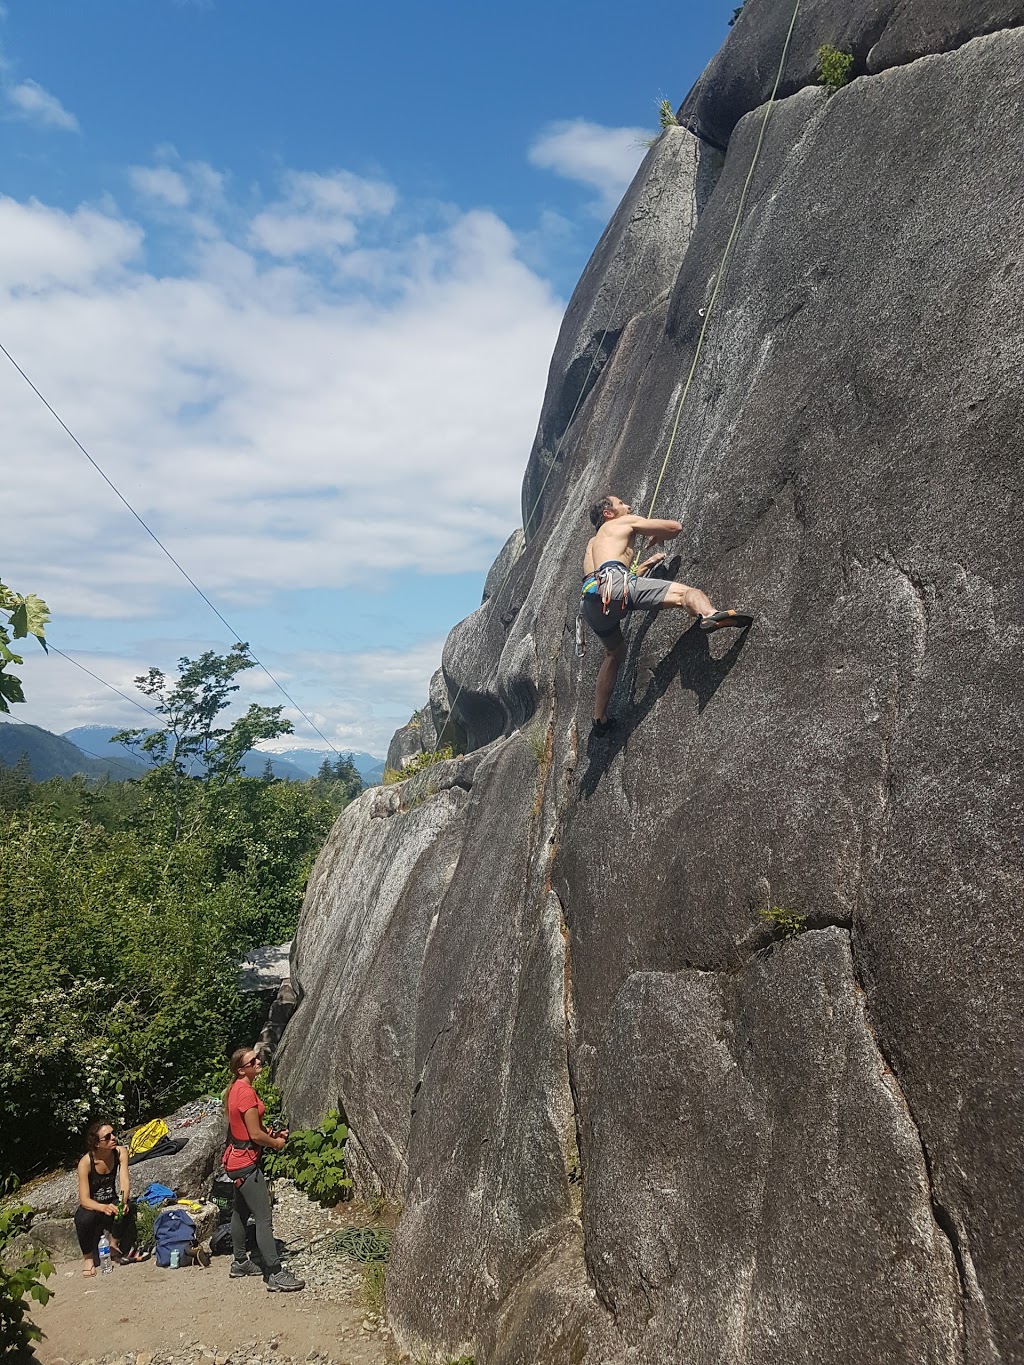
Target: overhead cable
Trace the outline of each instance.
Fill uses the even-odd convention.
[[[166,557],[201,598],[237,642],[241,638],[217,607],[125,497],[3,344],[0,342],[0,350],[74,443],[77,448]],[[340,752],[298,704],[286,689],[248,646],[245,647],[249,656],[274,684],[295,710],[334,753],[340,757]]]

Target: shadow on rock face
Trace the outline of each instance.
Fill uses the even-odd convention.
[[[695,621],[652,672],[645,693],[631,703],[628,711],[619,717],[614,732],[604,738],[589,737],[587,747],[588,766],[580,781],[580,798],[587,799],[595,793],[602,776],[626,746],[630,738],[677,680],[681,691],[691,691],[696,698],[698,714],[702,713],[739,659],[747,634],[744,630],[721,658],[716,660],[710,649],[711,634],[700,630]],[[637,632],[625,666],[629,694],[634,690],[636,662],[640,655],[642,642],[653,624],[656,613],[649,612]]]

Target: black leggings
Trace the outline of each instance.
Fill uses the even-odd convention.
[[[98,1265],[98,1242],[104,1230],[115,1238],[120,1251],[127,1252],[136,1242],[136,1207],[130,1201],[121,1220],[111,1215],[82,1207],[77,1208],[74,1218],[75,1228],[83,1255],[92,1255],[93,1263]]]
[[[257,1246],[266,1273],[273,1274],[281,1268],[273,1230],[269,1190],[262,1170],[258,1168],[236,1186],[231,1221],[232,1246],[235,1259],[241,1261],[247,1259],[246,1222],[250,1214],[255,1220]]]

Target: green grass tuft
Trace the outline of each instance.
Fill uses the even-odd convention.
[[[385,770],[382,781],[384,785],[391,785],[401,782],[438,763],[450,760],[455,757],[452,745],[449,744],[434,751],[427,751],[415,756],[401,770],[389,769]]]
[[[823,85],[830,91],[834,92],[848,83],[853,62],[853,54],[824,43],[818,50],[819,68],[819,83]]]
[[[807,916],[780,906],[772,906],[758,911],[761,918],[777,932],[779,938],[783,940],[792,940],[807,930]]]

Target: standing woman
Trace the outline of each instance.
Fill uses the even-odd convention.
[[[73,1218],[83,1256],[83,1276],[94,1276],[99,1262],[98,1243],[104,1230],[109,1234],[113,1251],[125,1250],[124,1260],[135,1259],[136,1215],[129,1199],[130,1185],[127,1147],[117,1145],[113,1127],[107,1120],[92,1122],[86,1133],[87,1152],[79,1161],[77,1168],[79,1206]],[[119,1189],[123,1215],[118,1218]]]
[[[263,1125],[264,1105],[253,1089],[253,1083],[263,1064],[253,1048],[240,1048],[232,1054],[229,1065],[233,1080],[224,1097],[229,1133],[223,1159],[224,1170],[233,1181],[235,1189],[231,1226],[233,1254],[229,1277],[263,1275],[269,1292],[288,1292],[304,1289],[304,1282],[281,1266],[273,1230],[269,1190],[260,1164],[264,1147],[279,1151],[284,1147],[288,1135],[268,1132]],[[255,1220],[256,1236],[262,1267],[249,1258],[246,1237],[246,1223],[250,1214]]]

